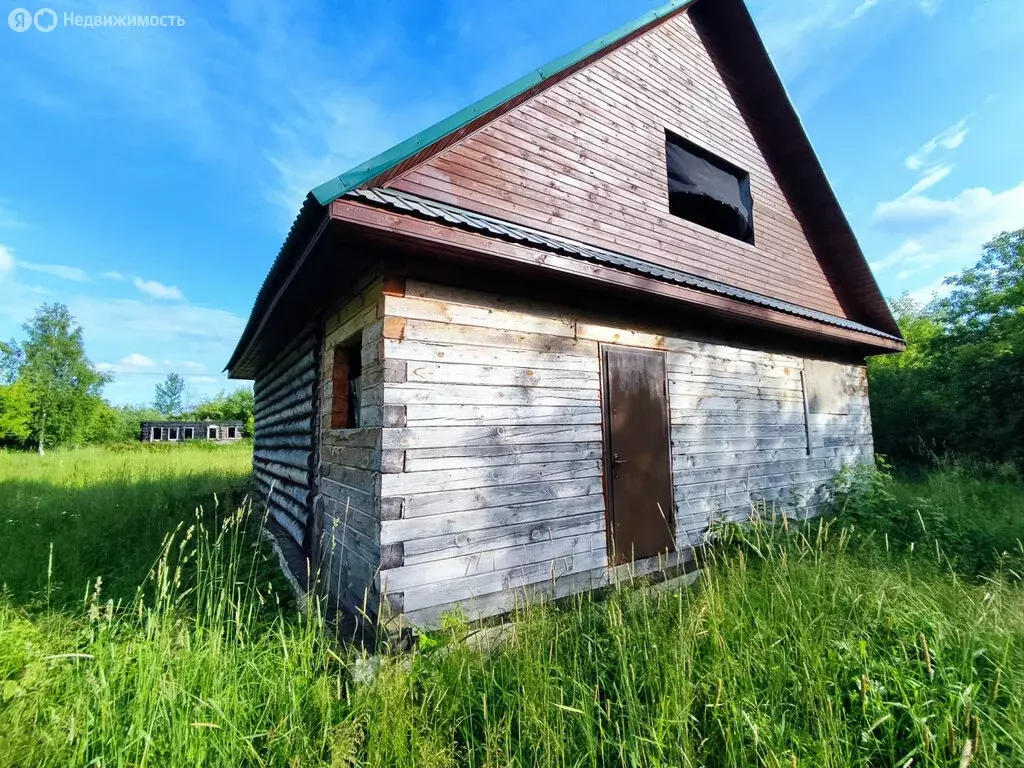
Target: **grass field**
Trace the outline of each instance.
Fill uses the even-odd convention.
[[[416,651],[370,660],[329,640],[315,618],[280,600],[246,514],[229,505],[244,482],[248,457],[240,447],[207,452],[110,454],[92,450],[45,457],[0,455],[0,499],[7,524],[0,545],[4,597],[0,598],[0,766],[409,766],[915,766],[1024,765],[1024,592],[1017,577],[1024,531],[1024,487],[1012,473],[952,468],[900,482],[858,479],[839,501],[839,522],[800,528],[770,518],[748,529],[727,531],[694,589],[661,590],[638,584],[618,589],[600,600],[585,596],[562,606],[525,608],[508,643],[487,653],[459,641],[472,631],[454,617],[445,630],[422,637]],[[214,492],[220,494],[219,513],[209,507]],[[46,576],[53,541],[52,577]]]
[[[242,499],[251,466],[251,444],[217,445],[199,443],[169,446],[131,446],[118,450],[98,447],[52,452],[43,457],[30,453],[0,452],[0,582],[22,603],[49,597],[51,603],[80,602],[86,586],[101,577],[108,595],[114,598],[130,598],[158,557],[163,539],[179,522],[190,520],[198,504],[212,517],[215,504],[232,513]]]

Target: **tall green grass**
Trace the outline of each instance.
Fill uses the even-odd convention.
[[[101,577],[110,596],[129,599],[159,555],[164,537],[182,520],[191,518],[200,503],[212,511],[215,494],[219,494],[223,508],[234,509],[242,499],[251,469],[251,444],[215,445],[195,444],[156,446],[142,445],[121,449],[95,447],[51,452],[42,457],[31,453],[0,451],[0,587],[20,603],[42,600],[66,604],[79,602],[88,584]]]
[[[622,583],[602,597],[579,596],[558,607],[524,605],[500,646],[465,641],[477,630],[453,615],[444,630],[422,636],[416,650],[373,658],[333,643],[316,615],[289,607],[267,581],[250,511],[245,508],[212,524],[207,517],[184,523],[162,546],[157,566],[131,600],[108,602],[105,584],[94,585],[77,609],[27,608],[0,599],[0,766],[221,766],[926,766],[1017,765],[1024,763],[1024,591],[1009,573],[961,573],[941,548],[881,546],[862,510],[854,533],[839,523],[795,527],[778,516],[724,532],[693,589]],[[882,504],[873,493],[847,498],[847,515],[859,504]]]

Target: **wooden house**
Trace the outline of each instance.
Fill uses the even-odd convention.
[[[267,277],[228,367],[231,377],[256,380],[255,472],[281,539],[292,546],[297,577],[317,567],[330,598],[345,607],[431,626],[456,605],[473,617],[505,613],[524,592],[564,595],[606,583],[625,567],[641,572],[686,564],[715,517],[744,518],[757,500],[813,515],[844,463],[873,461],[864,356],[903,349],[899,332],[742,0],[677,0],[541,69],[310,192]]]
[[[242,439],[244,431],[244,423],[240,421],[223,421],[219,422],[201,421],[162,420],[140,422],[140,441],[145,442],[183,442],[195,440],[217,442],[232,442]]]

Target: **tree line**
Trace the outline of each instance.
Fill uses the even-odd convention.
[[[251,390],[243,387],[231,392],[222,392],[193,406],[184,404],[185,384],[183,376],[173,372],[157,386],[152,404],[113,406],[102,397],[102,387],[113,380],[113,374],[95,367],[86,354],[83,330],[64,304],[43,304],[23,327],[25,337],[20,341],[0,342],[0,447],[37,450],[41,454],[48,448],[96,444],[116,444],[138,441],[141,421],[174,418],[189,420],[239,420],[244,422],[247,436],[253,433],[254,398]]]
[[[876,451],[899,461],[919,461],[948,455],[967,456],[991,462],[1012,462],[1024,467],[1024,229],[1000,235],[985,245],[980,260],[972,267],[945,281],[950,293],[923,306],[904,296],[891,304],[908,346],[902,354],[871,358],[868,365],[870,399]]]

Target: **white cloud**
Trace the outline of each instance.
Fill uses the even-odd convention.
[[[113,364],[107,363],[100,363],[96,366],[111,373],[129,373],[144,372],[155,367],[155,361],[148,357],[139,353],[131,353]]]
[[[10,250],[5,246],[0,243],[0,280],[3,280],[5,275],[13,273],[15,266],[15,260]]]
[[[89,282],[90,278],[84,270],[76,267],[61,265],[54,265],[38,264],[21,260],[17,260],[15,263],[18,268],[40,273],[47,274],[63,279],[78,282]]]
[[[118,281],[124,281],[126,278],[120,272],[114,271],[104,272],[103,277],[113,280]]]
[[[924,144],[917,150],[906,158],[905,165],[908,169],[916,171],[923,169],[930,161],[931,157],[940,150],[952,151],[962,145],[969,131],[966,125],[968,118],[963,118]]]
[[[929,189],[937,184],[949,175],[953,169],[951,165],[939,165],[928,170],[925,175],[908,190],[902,197],[906,198],[915,196]]]
[[[874,215],[874,223],[880,230],[904,236],[903,242],[889,256],[872,264],[873,269],[880,271],[894,267],[901,267],[896,279],[903,280],[922,270],[940,265],[959,269],[977,260],[983,244],[1002,232],[1024,227],[1024,182],[1002,192],[993,192],[986,188],[966,189],[954,198],[938,199],[921,195],[905,196],[877,205]]]
[[[185,301],[184,297],[178,286],[167,286],[155,281],[149,280],[145,280],[139,277],[135,277],[132,282],[137,289],[143,293],[153,298],[161,300],[170,300]]]
[[[850,15],[836,23],[836,27],[841,27],[858,20],[878,4],[881,0],[863,0],[853,11]]]

